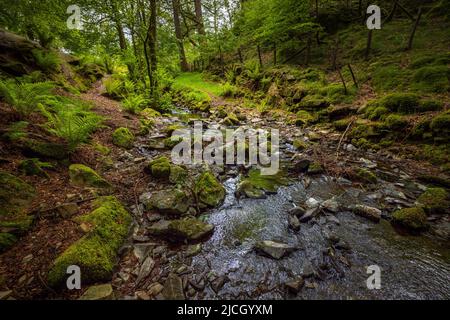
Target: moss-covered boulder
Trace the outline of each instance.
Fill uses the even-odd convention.
[[[54,261],[53,265],[48,274],[48,283],[53,287],[60,287],[65,283],[67,276],[67,267],[71,265],[76,265],[80,267],[83,281],[84,284],[111,280],[116,259],[117,252],[122,245],[127,236],[132,220],[130,215],[120,202],[114,197],[103,197],[98,199],[94,203],[94,210],[88,214],[77,218],[77,222],[84,224],[89,226],[89,232],[68,248]]]
[[[147,118],[152,118],[161,117],[161,113],[151,108],[146,108],[141,111],[141,115]]]
[[[5,172],[0,171],[0,218],[5,217],[12,218],[18,216],[23,216],[25,211],[30,205],[36,194],[35,188],[28,184],[21,179],[15,176]]]
[[[187,170],[180,166],[176,165],[172,165],[171,164],[170,169],[169,181],[174,184],[183,184],[186,180],[188,176],[188,174]]]
[[[450,204],[449,193],[445,189],[441,188],[428,188],[417,200],[418,204],[425,209],[426,212],[431,213],[444,213],[449,210]]]
[[[43,170],[43,168],[51,168],[52,166],[51,164],[39,161],[39,159],[35,158],[31,159],[29,159],[23,160],[19,163],[18,168],[23,174],[30,176],[39,176],[48,178],[49,177],[48,173]]]
[[[149,233],[155,236],[166,238],[168,240],[174,242],[189,242],[201,240],[212,233],[215,227],[200,220],[195,218],[190,217],[188,218],[168,221],[166,220],[162,220],[152,225],[149,229]]]
[[[444,141],[449,141],[450,139],[450,112],[445,112],[433,118],[430,124],[430,128],[433,132],[433,136],[440,138]]]
[[[310,123],[311,123],[318,119],[317,118],[307,111],[303,110],[301,110],[296,113],[296,117],[295,124],[298,126],[302,127],[309,124]]]
[[[165,128],[164,131],[167,136],[167,137],[171,137],[174,132],[178,130],[186,129],[187,128],[180,124],[172,124],[174,125],[170,125]]]
[[[243,179],[243,180],[240,184],[240,188],[238,188],[237,192],[240,192],[240,196],[242,195],[251,198],[263,198],[265,194],[274,194],[278,192],[279,187],[284,186],[289,184],[289,179],[286,178],[284,172],[280,171],[274,175],[261,175],[261,171],[256,169],[252,169],[249,173],[247,178]]]
[[[183,190],[176,188],[168,190],[163,190],[153,193],[149,199],[145,200],[144,204],[147,210],[156,210],[162,214],[171,215],[181,215],[186,213],[189,208],[190,202],[186,194]]]
[[[236,196],[239,198],[243,196],[252,199],[262,199],[266,198],[266,195],[264,191],[258,188],[254,185],[248,180],[243,180],[238,186],[236,192]]]
[[[199,177],[195,183],[194,190],[197,195],[199,202],[210,207],[215,207],[219,205],[223,201],[225,197],[225,189],[216,178],[213,173],[209,171],[204,171]]]
[[[223,124],[225,124],[227,126],[236,126],[240,124],[240,122],[238,118],[235,113],[231,112],[232,113],[229,113],[227,117],[223,120]]]
[[[46,159],[50,159],[63,160],[68,158],[70,153],[70,149],[67,144],[40,142],[36,140],[29,140],[25,140],[23,145],[25,154],[30,156],[42,158]]]
[[[300,139],[296,139],[293,141],[293,145],[294,149],[301,151],[305,150],[308,146],[308,144],[304,141]]]
[[[419,207],[414,207],[412,208],[408,208],[395,211],[392,216],[393,222],[409,229],[413,231],[419,231],[423,230],[427,228],[427,217],[424,210]]]
[[[108,182],[92,169],[82,164],[72,164],[69,168],[69,172],[70,180],[73,185],[81,187],[104,188],[109,188],[112,186]]]
[[[319,162],[313,161],[315,162],[311,162],[309,165],[307,172],[309,175],[313,175],[320,174],[324,173],[324,170],[322,166]]]
[[[133,145],[135,138],[133,134],[128,128],[123,128],[123,127],[115,130],[112,136],[112,140],[114,145],[124,148],[129,149],[133,147]]]
[[[184,183],[188,175],[187,170],[180,166],[171,164],[169,159],[163,156],[156,159],[150,162],[146,167],[146,171],[152,176],[158,179],[168,179],[171,183],[178,184]]]
[[[164,144],[165,148],[170,149],[174,148],[177,145],[184,140],[183,139],[183,138],[179,136],[172,136],[165,139],[164,140]]]

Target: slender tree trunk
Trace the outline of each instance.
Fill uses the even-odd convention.
[[[351,64],[348,64],[348,67],[349,69],[354,83],[357,88],[359,87],[357,81],[356,77],[351,66]]]
[[[257,50],[259,62],[261,69],[263,66],[262,57],[260,45],[257,45]]]
[[[243,64],[244,62],[242,54],[241,46],[240,48],[239,46],[238,51],[238,55],[240,63]]]
[[[337,70],[342,83],[344,87],[344,91],[346,95],[348,91],[347,92],[347,87],[345,81],[341,72],[340,68],[337,69]]]
[[[189,67],[187,62],[184,48],[183,39],[181,28],[180,17],[180,1],[178,0],[172,0],[173,8],[173,17],[174,21],[175,33],[177,40],[177,44],[179,52],[180,66],[181,70],[184,72],[188,71]]]
[[[273,61],[275,67],[277,64],[277,46],[275,42],[273,50]]]
[[[157,12],[158,0],[150,0],[150,11],[151,11],[150,15],[149,38],[149,54],[151,74],[150,83],[150,90],[154,105],[158,100],[158,95],[157,88],[158,84],[156,75],[157,69],[157,50],[156,46],[157,36]]]
[[[420,21],[423,11],[421,6],[419,9],[418,15],[413,27],[409,40],[407,50],[411,50],[412,49],[414,37],[418,26],[420,22]]]
[[[195,10],[196,20],[197,26],[197,30],[198,34],[203,35],[205,35],[206,34],[204,26],[204,23],[202,9],[202,5],[201,0],[194,0]]]
[[[372,41],[373,30],[369,30],[368,34],[367,45],[365,55],[365,59],[368,60],[369,56],[371,51]]]

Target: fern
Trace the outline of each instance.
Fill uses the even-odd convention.
[[[85,111],[81,111],[72,105],[67,105],[63,108],[59,108],[55,113],[50,112],[41,105],[39,107],[48,120],[47,126],[47,130],[51,133],[65,140],[68,144],[69,150],[73,151],[81,143],[87,142],[91,134],[100,127],[103,118],[91,112]]]
[[[36,111],[37,104],[42,103],[54,102],[56,98],[51,92],[54,87],[53,83],[49,82],[29,83],[20,83],[9,80],[11,81],[0,82],[0,96],[18,112],[22,116],[26,116],[32,112]]]
[[[127,111],[133,114],[137,114],[144,106],[148,104],[148,100],[146,99],[141,95],[132,95],[125,98],[122,102],[122,107]]]
[[[109,78],[104,81],[104,85],[106,90],[107,95],[113,98],[119,98],[121,95],[122,88],[122,84],[121,81],[113,78]]]
[[[20,122],[15,122],[10,125],[5,131],[6,132],[2,135],[2,139],[3,138],[10,141],[16,141],[23,138],[26,138],[28,134],[26,130],[29,124],[28,122],[24,121],[18,121]]]
[[[61,68],[61,61],[59,57],[55,53],[51,52],[46,52],[39,50],[32,50],[32,54],[36,63],[36,65],[44,71],[47,72],[59,72]]]

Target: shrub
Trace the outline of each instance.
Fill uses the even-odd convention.
[[[237,96],[238,94],[238,88],[235,86],[227,82],[223,86],[222,91],[220,95],[223,97],[229,97],[233,98]]]
[[[115,98],[116,99],[121,97],[122,93],[122,82],[119,80],[115,79],[111,77],[112,78],[109,78],[104,81],[104,85],[106,90],[106,92],[111,98]]]
[[[0,96],[18,112],[22,116],[26,116],[36,110],[37,105],[40,103],[47,103],[55,101],[56,97],[51,92],[54,87],[53,83],[49,82],[31,83],[19,83],[12,81],[7,81],[5,82],[0,82]]]

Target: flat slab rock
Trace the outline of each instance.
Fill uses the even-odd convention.
[[[85,292],[79,299],[80,300],[108,300],[113,298],[113,289],[111,285],[112,284],[101,284],[103,285],[98,285],[89,287]]]
[[[181,278],[175,274],[174,273],[170,273],[167,278],[164,284],[164,289],[163,287],[162,293],[163,297],[168,300],[184,300],[185,298],[183,287],[183,282]]]
[[[166,238],[171,241],[175,242],[184,241],[195,241],[200,240],[211,234],[214,230],[214,226],[206,223],[202,221],[195,218],[186,218],[188,219],[170,220],[161,220],[149,227],[148,232],[154,236],[160,236]]]
[[[278,242],[270,241],[261,241],[256,243],[254,248],[256,252],[265,256],[267,256],[274,259],[279,260],[293,252],[297,250],[298,248],[291,246],[287,244]]]

